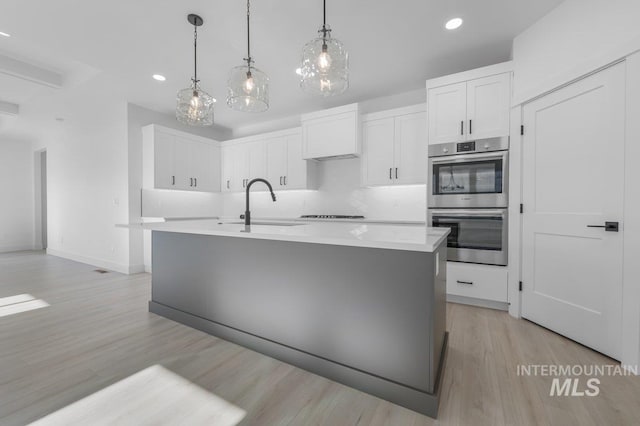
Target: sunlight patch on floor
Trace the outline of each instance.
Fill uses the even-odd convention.
[[[247,415],[245,411],[165,368],[159,365],[155,365],[130,376],[78,401],[71,404],[31,424],[53,426],[90,425],[94,426],[102,425],[200,425],[235,426]]]
[[[0,317],[2,317],[51,306],[48,303],[29,294],[21,294],[18,295],[0,298]]]

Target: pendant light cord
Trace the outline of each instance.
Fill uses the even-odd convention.
[[[250,52],[250,0],[247,0],[247,56],[246,60],[250,71],[252,59]]]
[[[198,84],[197,73],[197,27],[198,26],[194,25],[194,80],[193,78],[194,84]]]
[[[322,27],[323,39],[323,49],[326,49],[326,42],[327,34],[331,31],[326,29],[326,0],[323,0],[323,23]]]

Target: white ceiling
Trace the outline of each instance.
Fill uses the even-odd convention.
[[[176,90],[188,86],[192,71],[192,47],[193,27],[186,22],[187,13],[199,13],[206,23],[199,30],[199,74],[203,88],[217,98],[216,124],[230,128],[244,126],[323,108],[423,88],[425,79],[503,61],[510,59],[512,39],[558,4],[562,0],[397,0],[393,1],[371,0],[327,1],[328,21],[333,30],[333,36],[344,42],[350,52],[351,87],[347,93],[336,98],[318,99],[299,90],[296,72],[302,46],[315,35],[322,18],[322,2],[318,0],[252,0],[252,54],[258,67],[271,76],[270,111],[259,114],[238,113],[229,109],[225,105],[227,73],[232,67],[240,64],[246,55],[245,0],[114,0],[92,1],[64,0],[1,0],[0,5],[0,30],[12,34],[11,38],[0,38],[0,53],[19,57],[68,75],[90,75],[89,70],[101,70],[122,87],[130,102],[162,112],[173,113]],[[25,89],[26,99],[20,99],[15,87],[3,77],[0,81],[0,101],[6,92],[10,98],[25,102],[38,96],[30,89]],[[457,15],[465,20],[460,30],[447,31],[443,28],[445,21]],[[166,75],[167,81],[159,84],[150,77],[155,73]]]

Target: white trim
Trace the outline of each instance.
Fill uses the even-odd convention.
[[[301,115],[301,121],[303,122],[307,120],[313,120],[321,118],[328,117],[349,112],[359,112],[359,103],[354,103],[327,109],[320,110],[304,114]]]
[[[623,276],[622,329],[622,350],[621,361],[623,365],[640,365],[640,263],[638,259],[640,252],[640,194],[637,189],[640,181],[640,169],[637,165],[640,160],[640,107],[640,52],[629,56],[626,63],[626,95],[625,164],[625,196],[623,220],[622,224],[624,233]]]
[[[189,139],[200,142],[214,145],[219,146],[220,142],[214,139],[209,138],[178,130],[160,125],[156,124],[150,124],[142,127],[142,133],[148,132],[155,133],[155,131],[159,131],[163,133],[184,138]]]
[[[387,118],[412,114],[426,112],[426,102],[415,105],[397,108],[381,111],[361,115],[361,120],[364,124],[364,122]]]
[[[0,55],[0,73],[21,79],[44,86],[59,89],[63,87],[64,80],[63,75],[38,66],[9,57],[10,56]]]
[[[93,258],[77,254],[55,249],[47,248],[46,253],[50,255],[67,259],[101,268],[125,274],[137,273],[143,271],[144,271],[144,265],[134,265],[132,266],[124,264],[119,264],[101,259]]]
[[[513,61],[507,61],[509,62],[504,62],[471,70],[427,80],[426,85],[427,90],[434,88],[481,78],[488,77],[494,75],[513,72]]]
[[[519,290],[519,283],[521,279],[521,234],[522,230],[521,225],[520,203],[522,202],[521,174],[522,168],[522,137],[520,130],[522,123],[522,107],[511,108],[510,115],[510,135],[509,166],[509,206],[508,213],[509,217],[508,268],[508,291],[509,311],[510,315],[517,318],[521,318],[521,293]]]
[[[447,294],[446,298],[448,302],[468,305],[498,310],[504,311],[508,311],[508,303],[504,302],[500,302],[489,300],[474,298],[463,296]]]
[[[14,252],[29,251],[38,250],[32,245],[18,245],[14,246],[0,246],[0,253],[9,253]]]
[[[516,92],[516,96],[514,100],[513,106],[523,104],[553,91],[565,85],[573,82],[622,60],[626,57],[640,51],[640,37],[639,37],[611,49],[605,54],[590,58],[574,66],[570,69],[561,72],[551,76],[536,86],[520,93]],[[516,88],[518,83],[516,74]]]

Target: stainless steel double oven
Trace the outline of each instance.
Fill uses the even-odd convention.
[[[507,265],[508,225],[508,199],[509,137],[504,137],[465,142],[431,145],[429,149],[428,222],[435,227],[450,227],[451,232],[448,238],[448,260],[463,262],[499,265]]]

